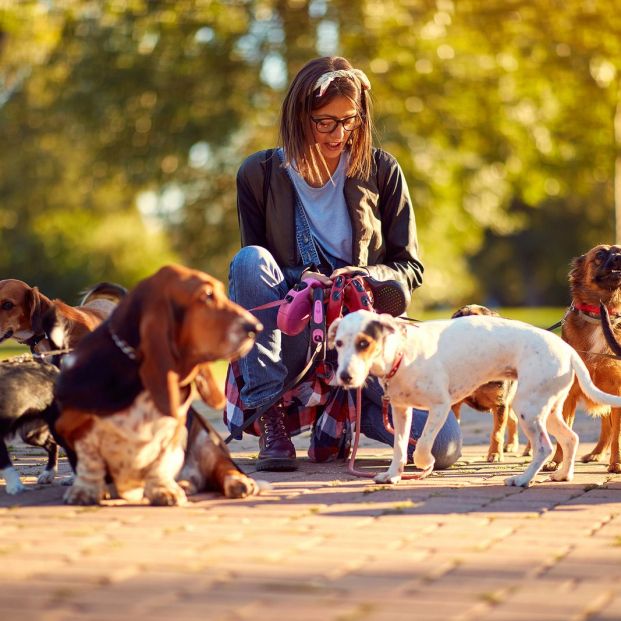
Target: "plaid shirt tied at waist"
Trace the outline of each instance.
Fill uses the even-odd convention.
[[[355,392],[327,384],[330,375],[322,370],[330,365],[325,362],[316,368],[301,382],[289,391],[283,394],[283,400],[287,413],[285,423],[289,434],[293,436],[310,429],[311,437],[308,454],[310,461],[323,462],[348,458],[353,428],[356,416]],[[224,421],[235,439],[241,439],[244,422],[251,416],[254,410],[244,408],[240,398],[240,393],[244,383],[239,364],[233,361],[228,367],[225,390],[226,402],[224,414]],[[244,431],[258,436],[257,431],[252,425]]]

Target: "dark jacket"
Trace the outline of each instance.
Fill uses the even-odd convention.
[[[419,259],[414,212],[404,176],[395,158],[386,152],[374,149],[373,170],[368,180],[346,177],[344,189],[345,199],[351,219],[353,235],[352,244],[353,265],[367,268],[371,276],[379,280],[398,279],[411,291],[422,284],[423,266]],[[265,177],[267,151],[260,151],[248,157],[240,167],[237,177],[237,204],[242,246],[257,245],[268,249],[281,267],[293,267],[300,264],[295,239],[294,200],[294,188],[276,153],[272,150],[270,178]]]

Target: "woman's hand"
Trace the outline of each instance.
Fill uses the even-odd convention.
[[[363,275],[368,276],[369,272],[366,268],[354,266],[344,266],[333,271],[329,278],[333,279],[344,275],[348,276]]]
[[[332,287],[332,279],[320,273],[311,271],[305,271],[301,278],[302,281],[309,279],[314,279],[318,281],[325,287]]]

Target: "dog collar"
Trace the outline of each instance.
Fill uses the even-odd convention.
[[[40,342],[46,338],[46,333],[40,334],[35,334],[22,342],[30,348],[31,352],[35,353],[35,348]]]
[[[403,351],[399,351],[396,356],[391,369],[384,379],[384,382],[386,382],[392,378],[397,372],[403,359],[404,355]]]
[[[107,323],[108,331],[113,342],[127,357],[133,361],[138,361],[138,354],[137,350],[122,339],[114,332],[109,321]]]
[[[569,309],[575,312],[581,312],[593,317],[600,318],[600,310],[598,306],[574,301]],[[621,317],[621,311],[609,309],[608,310],[610,317]]]

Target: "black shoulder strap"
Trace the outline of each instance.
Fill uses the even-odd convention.
[[[274,149],[267,149],[265,153],[266,157],[265,162],[264,176],[263,187],[263,208],[266,208],[269,189],[271,177],[272,165],[272,161]]]

